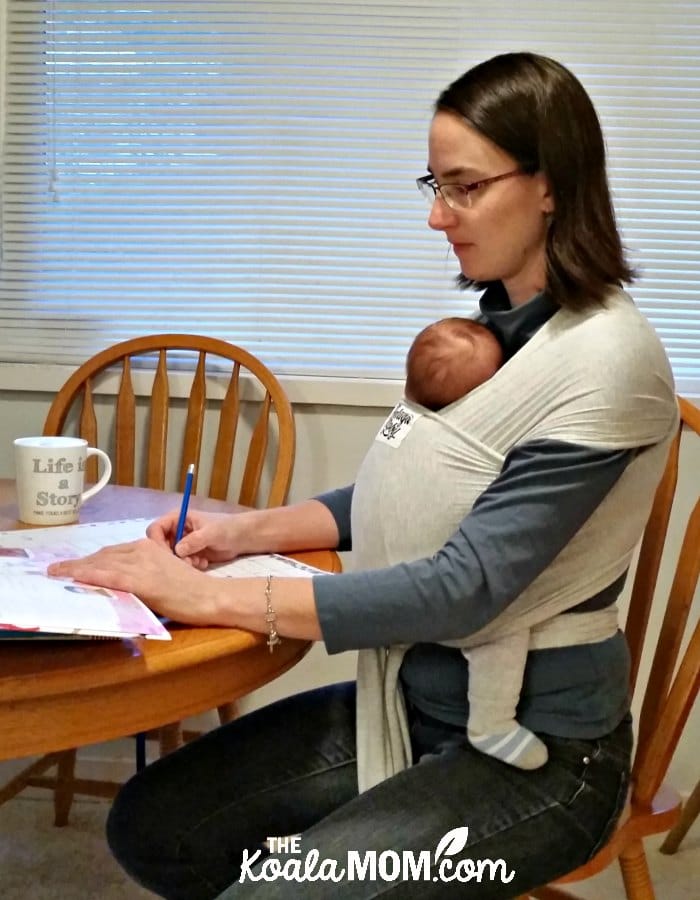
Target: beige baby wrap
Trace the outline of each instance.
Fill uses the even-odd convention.
[[[529,628],[531,649],[600,641],[614,634],[618,627],[616,607],[588,613],[566,614],[567,610],[607,587],[626,571],[645,525],[678,418],[672,376],[666,355],[653,329],[622,290],[614,290],[603,307],[581,312],[560,309],[489,381],[436,414],[404,401],[397,405],[368,451],[356,479],[352,509],[353,558],[356,569],[375,569],[434,555],[445,545],[477,498],[501,472],[506,455],[518,445],[544,438],[611,450],[641,448],[607,496],[555,560],[495,619],[475,633],[445,643],[465,648]],[[359,652],[357,733],[359,790],[364,790],[408,766],[411,756],[405,710],[397,676],[407,644]]]

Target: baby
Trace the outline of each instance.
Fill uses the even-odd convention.
[[[442,319],[427,326],[415,338],[407,354],[405,393],[406,398],[436,412],[462,397],[494,375],[502,363],[502,351],[498,340],[488,328],[470,319],[452,317]]]
[[[515,719],[528,651],[529,632],[525,630],[501,639],[462,650],[469,663],[469,714],[467,734],[473,746],[483,752],[522,769],[533,769],[545,764],[548,755],[546,746],[535,734],[518,723]],[[417,335],[407,354],[405,398],[435,412],[459,399],[494,375],[502,363],[502,351],[497,339],[488,328],[470,319],[451,317],[431,324]]]

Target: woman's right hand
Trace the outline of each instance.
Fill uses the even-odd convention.
[[[321,549],[335,549],[339,542],[338,525],[328,507],[318,500],[312,499],[287,506],[259,509],[252,509],[234,513],[208,513],[192,509],[188,511],[183,539],[174,547],[180,511],[175,509],[148,525],[147,534],[152,541],[166,547],[198,569],[206,569],[211,563],[228,562],[243,554],[280,553]]]
[[[200,570],[206,569],[210,563],[230,561],[246,551],[241,539],[248,529],[244,521],[250,514],[244,513],[206,513],[195,510],[188,511],[183,538],[175,547],[174,544],[180,512],[176,508],[150,524],[147,529],[147,536],[155,542],[173,549],[176,555]]]

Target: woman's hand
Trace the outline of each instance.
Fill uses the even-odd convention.
[[[210,563],[230,561],[249,550],[244,546],[243,538],[251,526],[245,527],[250,514],[246,513],[233,514],[229,513],[205,513],[194,510],[189,511],[186,519],[184,535],[180,542],[174,546],[180,510],[173,510],[147,526],[147,536],[157,544],[169,550],[195,567],[202,570],[206,569]]]
[[[338,527],[329,509],[317,499],[287,506],[233,513],[207,513],[192,509],[187,514],[183,539],[174,547],[180,512],[176,509],[156,520],[147,529],[147,536],[158,544],[169,549],[198,569],[205,569],[212,563],[230,561],[241,555],[331,548],[337,548],[339,540]]]
[[[106,547],[86,557],[52,563],[46,571],[50,576],[67,577],[90,584],[130,592],[136,595],[155,612],[179,622],[197,625],[219,624],[220,615],[220,597],[223,580],[206,576],[175,555],[169,546],[147,539]]]
[[[173,553],[169,545],[148,538],[133,542],[106,547],[86,557],[52,563],[47,570],[49,575],[77,580],[93,585],[131,592],[157,613],[184,624],[239,627],[267,634],[269,627],[265,578],[216,578],[200,571]],[[275,578],[272,587],[272,601],[276,616],[277,631],[282,635],[313,640],[320,639],[321,631],[315,606],[312,579],[294,577],[290,578]]]
[[[233,513],[205,513],[192,508],[187,514],[184,536],[172,552],[180,513],[177,508],[147,526],[148,539],[104,548],[85,558],[52,563],[48,569],[48,574],[133,593],[157,613],[187,624],[239,627],[264,633],[269,631],[265,577],[222,579],[203,574],[210,564],[229,561],[245,554],[337,547],[339,537],[337,526],[331,512],[320,501],[310,500],[293,506]],[[274,581],[273,602],[279,634],[318,641],[321,634],[315,603],[312,579],[275,577]]]

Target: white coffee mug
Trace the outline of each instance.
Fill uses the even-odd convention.
[[[87,441],[76,437],[62,437],[39,436],[20,438],[14,440],[17,495],[20,521],[35,525],[64,525],[77,522],[82,503],[93,496],[107,484],[111,476],[112,468],[110,459],[102,450],[88,446]],[[84,480],[87,457],[98,455],[104,462],[104,471],[99,481],[88,489],[84,490]]]

